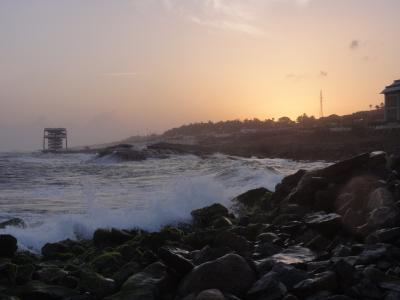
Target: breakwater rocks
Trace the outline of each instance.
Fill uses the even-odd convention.
[[[363,154],[320,170],[306,172],[301,170],[287,177],[278,185],[274,193],[262,188],[249,191],[232,200],[231,211],[218,203],[192,212],[193,223],[165,227],[159,232],[147,232],[140,230],[97,229],[91,240],[74,241],[68,240],[45,245],[40,256],[25,252],[16,252],[17,239],[9,235],[0,235],[0,299],[18,300],[52,299],[75,300],[103,299],[108,300],[154,299],[171,300],[267,300],[324,299],[336,300],[357,299],[400,299],[400,185],[398,161],[393,157],[389,159],[384,152]]]

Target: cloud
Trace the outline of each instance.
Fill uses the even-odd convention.
[[[101,76],[119,77],[130,76],[137,76],[141,74],[137,72],[111,72],[109,73],[102,73]]]
[[[328,75],[328,73],[326,71],[322,70],[321,70],[319,74],[320,77],[327,77]]]
[[[360,41],[355,39],[351,41],[350,45],[350,49],[353,50],[357,50],[360,46]]]
[[[306,76],[305,74],[301,74],[289,73],[290,74],[286,74],[286,76],[285,76],[287,80],[295,81],[296,82],[304,79]]]
[[[303,6],[308,4],[313,0],[248,0],[244,1],[238,0],[162,0],[167,11],[176,13],[190,21],[198,25],[215,29],[228,31],[245,34],[258,37],[264,37],[269,35],[260,24],[262,17],[260,14],[268,5],[275,3],[292,3]]]

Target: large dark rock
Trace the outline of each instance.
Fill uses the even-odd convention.
[[[85,270],[80,273],[79,287],[84,290],[89,292],[99,298],[102,298],[110,294],[114,291],[115,287],[115,281],[112,279],[104,277],[97,273]]]
[[[194,292],[199,292],[208,289],[218,289],[225,293],[230,293],[240,297],[245,294],[256,280],[256,275],[253,269],[249,265],[244,258],[235,254],[228,254],[216,260],[202,264],[194,268],[181,282],[178,291],[179,295],[184,296],[188,295]]]
[[[13,218],[6,221],[0,223],[0,229],[3,229],[10,226],[11,227],[26,228],[26,224],[23,219],[19,218]]]
[[[232,201],[236,209],[239,213],[243,213],[256,207],[261,208],[266,208],[271,203],[268,203],[271,197],[272,192],[265,188],[261,187],[262,188],[253,189],[246,192],[236,197]]]
[[[297,295],[302,296],[309,296],[317,293],[323,291],[334,292],[337,288],[337,282],[335,273],[331,271],[327,271],[322,273],[318,274],[313,278],[304,280],[299,283],[294,287],[294,291]]]
[[[195,253],[193,259],[194,264],[199,265],[206,262],[214,260],[232,252],[232,250],[228,247],[211,247],[207,245],[200,250]]]
[[[252,244],[243,237],[229,231],[224,231],[219,234],[215,237],[214,245],[218,247],[227,247],[239,253],[240,254],[244,255],[249,252],[252,248]]]
[[[227,299],[225,297],[220,290],[216,289],[209,289],[201,292],[197,295],[196,300],[223,300]]]
[[[169,267],[173,269],[179,274],[183,276],[190,272],[194,267],[193,263],[179,254],[173,251],[173,249],[168,249],[170,248],[162,247],[164,248],[160,248],[158,254],[162,261]]]
[[[327,214],[323,212],[316,212],[318,213],[313,213],[306,216],[305,218],[305,222],[309,227],[314,229],[325,235],[329,235],[327,236],[333,235],[338,232],[341,228],[342,224],[342,217],[339,215],[335,213],[331,213]]]
[[[287,292],[287,289],[284,284],[277,280],[274,271],[266,274],[253,284],[250,290],[247,292],[246,299],[251,300],[278,300],[283,298]]]
[[[14,264],[7,262],[2,262],[4,263],[0,263],[0,285],[8,286],[13,285],[16,283],[17,273],[17,266]]]
[[[17,292],[18,296],[22,297],[22,299],[37,300],[61,300],[72,299],[77,296],[79,296],[77,292],[71,289],[60,286],[50,285],[37,281],[31,281],[25,285],[18,287]]]
[[[7,234],[0,234],[0,257],[13,257],[18,248],[17,245],[17,239],[11,235]]]
[[[135,274],[128,278],[126,282],[122,286],[121,290],[117,293],[106,298],[108,300],[138,299],[159,299],[160,296],[167,294],[170,287],[170,279],[165,265],[159,262],[155,262],[147,267],[142,271]]]
[[[220,204],[218,203],[213,204],[213,205],[192,211],[191,214],[193,218],[193,222],[195,226],[202,227],[206,227],[211,226],[213,222],[217,219],[221,217],[227,217],[229,216],[229,212],[227,208]]]
[[[99,247],[110,246],[114,246],[122,244],[128,241],[133,238],[133,236],[125,231],[113,228],[111,229],[98,229],[94,232],[93,237],[93,241],[95,245],[95,246]]]

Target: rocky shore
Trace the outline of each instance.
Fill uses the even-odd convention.
[[[374,152],[360,155],[322,169],[308,172],[301,170],[283,179],[274,192],[261,188],[249,191],[235,198],[229,208],[216,204],[193,211],[191,223],[166,226],[158,232],[146,232],[140,229],[121,230],[110,228],[96,230],[91,240],[67,240],[44,245],[39,255],[17,250],[17,241],[12,235],[0,235],[0,299],[17,300],[93,300],[97,299],[114,300],[176,300],[264,300],[327,299],[334,300],[357,299],[400,299],[400,159],[382,152]],[[21,220],[15,219],[1,226],[25,226]]]

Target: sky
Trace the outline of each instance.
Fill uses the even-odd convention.
[[[294,119],[301,114],[319,116],[319,95],[322,88],[324,96],[324,114],[345,114],[366,109],[383,101],[381,90],[395,79],[400,79],[400,41],[398,37],[400,25],[400,1],[395,0],[51,0],[0,0],[0,151],[33,150],[41,148],[43,127],[67,127],[71,146],[86,145],[118,140],[136,134],[161,133],[166,129],[190,122],[253,118],[265,119],[288,116]]]

